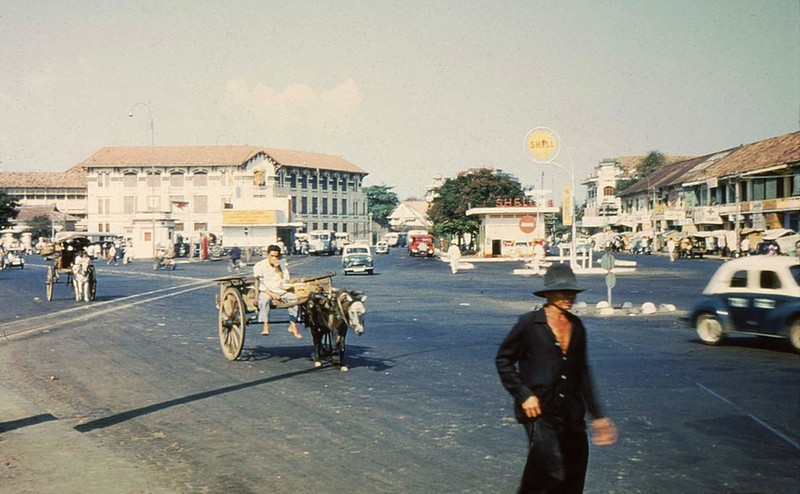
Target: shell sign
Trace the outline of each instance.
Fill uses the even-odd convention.
[[[534,216],[530,215],[525,215],[520,218],[519,223],[519,227],[522,232],[526,234],[529,234],[534,232],[536,228],[536,220]]]
[[[538,127],[533,129],[526,135],[525,142],[526,149],[536,163],[548,163],[553,161],[557,156],[560,150],[560,143],[557,135],[551,129],[544,127]]]

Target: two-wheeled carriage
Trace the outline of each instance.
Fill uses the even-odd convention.
[[[74,288],[73,276],[80,276],[86,285],[86,295],[89,300],[94,300],[96,295],[97,282],[95,268],[90,262],[85,271],[76,274],[74,269],[76,257],[86,252],[87,247],[91,244],[91,240],[86,236],[73,234],[56,239],[53,243],[47,244],[40,250],[40,254],[51,262],[47,269],[45,284],[47,298],[50,302],[53,298],[55,284],[64,284]]]
[[[215,279],[219,287],[219,293],[216,297],[216,306],[219,310],[218,327],[221,348],[226,357],[230,360],[237,360],[240,356],[244,344],[247,325],[256,321],[258,314],[258,284],[255,276],[228,276]],[[308,300],[312,293],[328,293],[332,292],[331,279],[336,273],[327,273],[322,275],[293,280],[289,289],[299,298],[299,302],[294,304],[272,303],[274,308],[279,309],[299,305],[300,314],[298,318],[301,322],[305,320],[304,303]],[[289,322],[287,321],[270,321],[274,323]]]
[[[272,302],[272,307],[280,309],[298,305],[298,321],[311,331],[314,347],[312,357],[315,366],[320,367],[322,358],[329,358],[344,372],[348,367],[344,364],[345,340],[348,328],[352,328],[358,336],[364,333],[363,317],[366,310],[364,304],[366,297],[360,292],[350,291],[334,288],[331,283],[334,272],[321,275],[292,280],[288,289],[297,296],[298,301],[290,304]],[[220,291],[216,298],[216,305],[219,311],[218,328],[220,343],[223,352],[229,360],[236,360],[240,357],[244,344],[247,325],[258,320],[258,286],[256,277],[230,276],[216,279]],[[270,321],[271,324],[290,321]]]

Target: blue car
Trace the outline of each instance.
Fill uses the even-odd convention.
[[[374,266],[373,258],[371,254],[369,246],[358,244],[350,244],[343,247],[342,258],[342,265],[345,275],[360,272],[362,273],[373,274]]]
[[[788,338],[795,350],[800,351],[800,259],[786,256],[756,256],[730,260],[721,265],[711,279],[704,291],[702,297],[691,311],[689,321],[703,343],[713,345],[721,343],[726,337],[735,333],[771,337]]]

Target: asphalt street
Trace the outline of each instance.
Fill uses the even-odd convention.
[[[497,347],[518,316],[541,301],[530,293],[541,286],[541,278],[511,275],[521,263],[474,263],[474,268],[452,275],[446,262],[412,258],[397,250],[377,257],[375,275],[343,276],[336,257],[289,259],[294,277],[334,272],[333,286],[362,290],[368,295],[365,335],[348,337],[346,373],[330,365],[313,369],[309,334],[298,342],[278,324],[268,338],[249,328],[241,361],[227,361],[219,348],[213,278],[227,275],[225,262],[181,264],[174,272],[154,272],[149,262],[117,267],[98,264],[98,298],[89,304],[75,302],[67,286],[57,286],[53,302],[45,299],[43,262],[32,257],[25,269],[0,273],[0,492],[215,492],[494,493],[515,492],[525,457],[525,433],[514,421],[511,401],[495,374],[493,358]],[[618,274],[613,304],[674,304],[678,310],[647,315],[600,316],[590,308],[607,297],[603,275],[582,275],[577,279],[589,289],[579,297],[589,305],[581,311],[589,331],[590,355],[602,400],[621,433],[617,445],[591,448],[586,493],[798,493],[800,469],[800,358],[781,340],[740,337],[721,347],[703,346],[681,319],[721,261],[711,259],[670,261],[662,256],[621,257],[639,261],[636,272]]]

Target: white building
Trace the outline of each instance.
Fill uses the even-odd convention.
[[[429,203],[425,201],[415,201],[407,200],[400,203],[387,218],[391,228],[395,231],[405,231],[413,229],[417,229],[428,230],[432,226],[427,214]]]
[[[527,199],[498,199],[495,207],[472,208],[466,211],[467,216],[477,216],[481,218],[481,223],[478,237],[478,255],[485,257],[515,257],[532,255],[532,241],[546,238],[545,223],[545,213],[556,213],[560,210],[550,203],[538,202]]]
[[[193,243],[199,242],[202,235],[209,233],[222,236],[225,245],[261,246],[282,240],[287,244],[292,241],[296,230],[324,228],[367,233],[366,197],[361,191],[361,183],[367,172],[341,158],[321,154],[263,148],[252,146],[186,146],[182,147],[105,147],[80,164],[87,172],[88,230],[117,233],[132,240],[135,258],[153,257],[156,246],[176,241],[178,236]]]
[[[21,206],[36,208],[47,213],[57,211],[61,217],[52,219],[63,226],[64,218],[68,216],[75,222],[75,228],[85,229],[85,224],[87,205],[87,180],[85,171],[80,166],[71,168],[65,172],[0,172],[0,191],[4,192],[10,197],[16,199]]]

